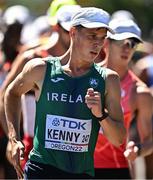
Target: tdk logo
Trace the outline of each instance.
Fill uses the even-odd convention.
[[[59,126],[60,125],[60,121],[59,118],[54,118],[52,122],[52,125],[55,126]]]
[[[74,121],[61,118],[60,120],[57,118],[56,118],[52,121],[52,125],[54,126],[58,126],[66,128],[75,129],[82,130],[86,130],[85,125],[87,124],[84,122],[78,122]]]

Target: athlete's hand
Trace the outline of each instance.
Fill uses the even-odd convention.
[[[133,161],[135,160],[138,155],[139,148],[137,147],[133,141],[129,141],[127,145],[125,152],[124,150],[124,155],[128,160]]]
[[[95,91],[94,90],[93,88],[89,88],[87,91],[87,93],[85,97],[85,103],[86,103],[88,108],[91,109],[92,114],[97,117],[101,117],[102,115],[102,111],[101,98],[101,94],[99,92]]]
[[[13,167],[14,167],[17,173],[17,175],[19,179],[23,179],[23,170],[20,164],[20,160],[23,160],[24,156],[24,150],[25,148],[22,142],[20,141],[16,141],[18,140],[15,139],[11,140],[11,147],[12,145],[11,155]]]

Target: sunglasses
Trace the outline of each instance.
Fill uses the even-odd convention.
[[[123,40],[110,40],[112,41],[118,46],[122,47],[123,49],[123,47],[126,48],[132,49],[136,49],[136,48],[138,44],[138,42],[133,39],[127,39]]]

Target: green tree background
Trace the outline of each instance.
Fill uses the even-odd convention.
[[[93,6],[97,7],[102,8],[110,13],[110,15],[114,12],[118,10],[127,10],[131,12],[134,16],[137,22],[142,30],[142,35],[144,39],[148,40],[150,37],[151,30],[153,30],[153,0],[76,0],[78,3],[79,4],[84,7],[89,6]],[[7,8],[9,6],[19,4],[27,6],[32,12],[34,16],[38,16],[46,13],[49,6],[52,1],[50,0],[0,0],[0,7],[3,9]]]

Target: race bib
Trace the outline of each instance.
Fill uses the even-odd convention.
[[[87,120],[78,119],[61,116],[53,115],[47,115],[46,117],[46,121],[45,140],[45,148],[47,148],[57,150],[75,152],[86,152],[88,151],[88,147],[91,131],[91,127],[92,121],[91,119]]]

